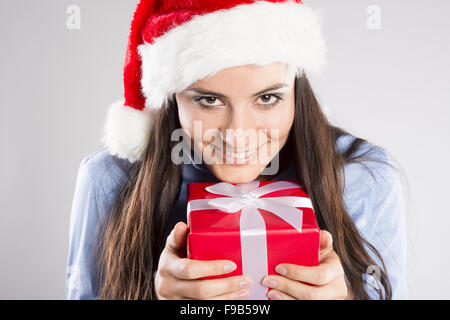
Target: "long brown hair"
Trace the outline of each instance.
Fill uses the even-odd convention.
[[[157,270],[160,255],[165,243],[165,229],[172,207],[178,198],[182,180],[181,166],[173,163],[170,158],[171,150],[175,143],[171,141],[171,132],[180,127],[176,101],[173,96],[170,101],[163,107],[152,129],[147,150],[143,161],[135,163],[130,172],[128,181],[124,184],[115,201],[98,243],[98,255],[99,299],[157,299],[154,289],[154,274]],[[365,289],[362,274],[366,273],[368,267],[377,264],[366,251],[364,244],[378,256],[382,264],[380,281],[382,286],[378,291],[380,299],[391,299],[392,293],[391,287],[383,260],[377,250],[361,236],[345,207],[343,200],[345,177],[343,173],[345,164],[371,159],[367,158],[368,152],[355,156],[361,145],[366,144],[366,140],[356,138],[347,150],[343,153],[336,152],[335,146],[338,138],[347,132],[330,124],[322,110],[305,75],[295,79],[295,118],[288,144],[292,147],[298,173],[303,181],[312,201],[320,228],[329,231],[333,237],[333,246],[341,261],[351,291],[355,299],[370,299]]]

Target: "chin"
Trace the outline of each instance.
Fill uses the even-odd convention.
[[[259,177],[261,172],[265,166],[261,167],[260,165],[241,165],[223,164],[218,165],[212,165],[208,167],[216,177],[220,180],[224,182],[233,183],[239,183],[239,184],[251,182],[255,180]]]

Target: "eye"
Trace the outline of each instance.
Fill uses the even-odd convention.
[[[257,100],[263,102],[259,104],[263,106],[264,107],[272,107],[276,105],[282,100],[283,100],[281,96],[276,94],[267,94],[260,96]]]
[[[216,104],[221,101],[218,98],[214,97],[210,96],[212,97],[195,97],[195,102],[201,106],[208,109],[212,109],[216,108],[221,107],[221,104]]]

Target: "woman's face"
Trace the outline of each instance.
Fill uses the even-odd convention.
[[[295,94],[294,88],[295,76],[285,64],[279,63],[273,63],[263,66],[248,65],[225,69],[208,78],[197,81],[185,90],[176,94],[181,127],[190,135],[195,153],[202,156],[202,160],[217,178],[223,181],[231,183],[244,183],[252,181],[258,178],[263,170],[278,153],[287,141],[294,118]]]

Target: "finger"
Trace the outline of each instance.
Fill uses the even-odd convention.
[[[336,299],[344,299],[347,295],[347,287],[344,278],[340,277],[322,286],[316,286],[307,284],[293,280],[279,276],[269,276],[264,279],[263,284],[271,288],[289,295],[297,299],[304,300],[313,300]]]
[[[285,294],[300,300],[309,300],[320,299],[319,294],[316,287],[293,280],[279,276],[272,276],[274,275],[266,277],[263,281],[263,284],[269,288],[274,289]]]
[[[228,293],[223,295],[221,295],[206,299],[207,300],[243,300],[248,298],[250,294],[250,293],[249,289],[244,289],[237,292]]]
[[[328,300],[346,300],[348,293],[348,289],[344,277],[340,277],[336,279],[325,285],[316,287],[316,293],[319,298],[317,299]]]
[[[232,277],[206,280],[193,280],[187,281],[188,280],[177,281],[176,290],[180,295],[190,298],[197,299],[207,299],[224,295],[232,296],[237,294],[239,290],[248,289],[251,283],[251,279],[247,276],[236,276]]]
[[[281,275],[285,277],[293,280],[300,281],[315,285],[323,285],[330,282],[335,279],[339,277],[344,275],[344,271],[336,254],[329,255],[321,264],[315,266],[303,266],[291,264],[281,264],[275,267],[275,271]]]
[[[166,242],[166,248],[174,252],[179,253],[184,249],[186,242],[188,231],[188,227],[185,223],[181,222],[178,222],[173,229],[169,235]]]
[[[333,241],[331,233],[325,230],[321,230],[320,235],[320,255],[323,255],[333,250]]]
[[[229,273],[235,270],[237,266],[233,261],[227,260],[219,260],[205,261],[183,258],[168,264],[169,272],[173,277],[184,280],[193,280],[201,278],[206,277],[221,275]]]
[[[276,290],[270,290],[268,294],[268,298],[271,300],[297,300],[297,299],[283,292]]]

